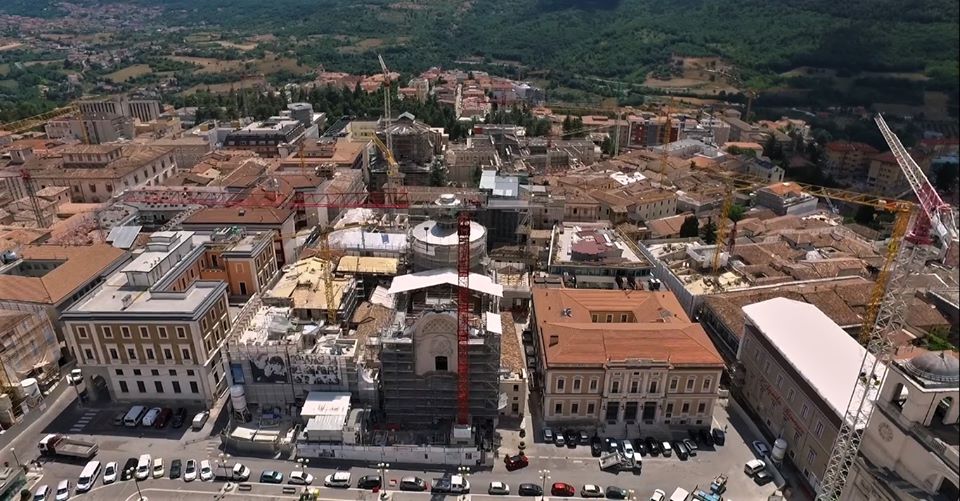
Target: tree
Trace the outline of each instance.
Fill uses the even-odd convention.
[[[680,228],[679,236],[682,238],[694,237],[698,236],[700,231],[699,222],[696,216],[691,215],[686,217],[682,224]]]
[[[435,162],[431,168],[429,181],[431,186],[440,187],[446,185],[446,172],[444,166],[439,162]]]
[[[479,165],[474,169],[472,177],[472,185],[475,186],[479,186],[481,180],[482,174],[482,169]]]
[[[716,236],[717,228],[716,224],[712,220],[712,218],[708,218],[706,225],[700,229],[700,235],[704,242],[708,244],[716,244]]]
[[[604,138],[601,147],[601,151],[605,154],[612,156],[615,154],[614,149],[612,138],[608,136]]]

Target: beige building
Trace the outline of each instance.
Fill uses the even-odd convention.
[[[103,284],[65,311],[62,316],[68,346],[94,389],[94,398],[127,401],[157,401],[186,402],[209,407],[226,389],[221,349],[233,321],[229,313],[228,296],[258,293],[276,270],[270,233],[244,235],[231,230],[206,234],[184,231],[154,233],[145,248],[134,254],[133,259]]]
[[[781,438],[787,442],[786,460],[790,461],[816,491],[822,478],[849,400],[857,380],[865,350],[855,340],[814,305],[779,297],[742,307],[745,317],[744,335],[738,348],[735,382],[741,386],[745,402],[759,418],[757,423],[769,438]]]
[[[863,175],[867,170],[870,164],[870,157],[879,153],[877,149],[865,143],[842,141],[833,141],[825,145],[824,151],[826,155],[826,171],[834,177],[841,179],[852,179]]]
[[[593,426],[605,435],[632,438],[649,435],[652,429],[661,434],[685,435],[688,428],[710,427],[724,363],[700,326],[690,321],[673,295],[669,293],[534,288],[533,293],[533,312],[531,327],[537,348],[538,384],[540,388],[543,420],[550,426]]]
[[[859,456],[851,470],[841,498],[846,501],[955,500],[960,498],[959,460],[960,432],[958,425],[960,390],[960,363],[955,352],[928,352],[922,349],[920,354],[893,362],[885,379],[870,421],[864,433]]]

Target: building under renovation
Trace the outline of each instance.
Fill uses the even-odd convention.
[[[393,281],[388,292],[397,298],[397,313],[394,321],[380,339],[382,403],[387,425],[414,428],[452,429],[457,416],[458,382],[457,296],[458,278],[455,269],[439,269],[398,276]],[[469,412],[472,425],[489,429],[495,426],[501,404],[499,394],[501,319],[498,311],[503,289],[487,276],[471,273],[469,277],[469,288],[471,293],[469,353]]]

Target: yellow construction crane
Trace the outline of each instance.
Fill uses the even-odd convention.
[[[391,98],[392,88],[390,74],[382,56],[378,53],[378,59],[382,72],[384,80],[384,114],[385,126],[386,148],[392,156],[393,149],[392,130],[391,132],[392,119]]]
[[[377,135],[373,135],[372,139],[374,143],[384,156],[388,164],[388,191],[391,189],[399,189],[403,184],[401,175],[399,171],[399,165],[392,153],[392,149],[383,143]]]
[[[337,324],[337,308],[335,305],[335,298],[333,286],[333,270],[335,266],[335,261],[337,257],[331,250],[329,246],[328,231],[324,231],[321,235],[319,242],[320,246],[319,251],[319,256],[323,261],[324,265],[322,275],[323,280],[328,324],[333,326]]]

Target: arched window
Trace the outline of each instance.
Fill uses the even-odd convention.
[[[902,409],[908,397],[909,392],[906,388],[902,383],[898,383],[894,389],[892,396],[891,403],[895,405],[897,408]]]

